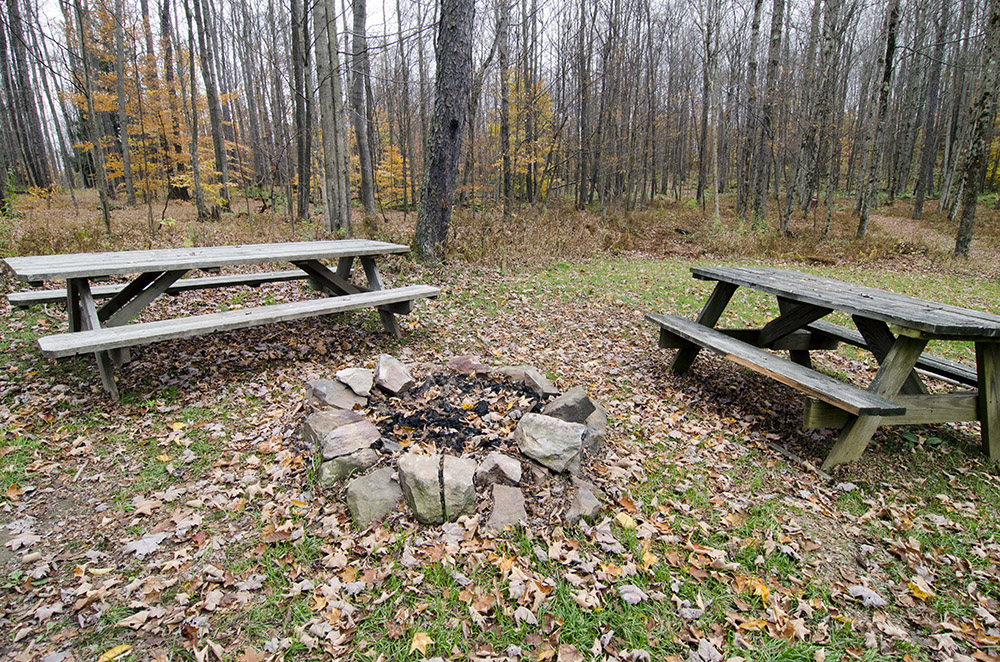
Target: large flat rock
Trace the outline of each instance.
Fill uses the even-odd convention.
[[[366,419],[338,427],[328,434],[323,440],[323,460],[330,460],[336,457],[351,454],[363,449],[369,448],[380,438],[381,434],[377,427]]]
[[[401,499],[402,493],[399,485],[393,478],[393,471],[389,466],[351,480],[347,488],[346,500],[353,520],[358,527],[364,528],[374,521],[381,520],[394,510]]]
[[[443,522],[444,512],[441,495],[441,486],[439,477],[440,455],[420,455],[408,452],[398,459],[398,475],[403,494],[416,519],[424,524],[438,524]]]
[[[523,454],[535,460],[542,465],[556,472],[579,472],[584,438],[587,430],[585,425],[565,421],[545,415],[529,413],[522,417],[515,430],[514,437],[517,444]]]

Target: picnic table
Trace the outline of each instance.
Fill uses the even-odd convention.
[[[413,300],[440,295],[440,289],[424,285],[385,288],[375,262],[377,257],[408,252],[409,246],[376,241],[350,239],[342,240],[183,248],[5,258],[5,263],[17,279],[39,287],[47,281],[65,281],[65,288],[13,292],[7,297],[12,305],[21,308],[37,304],[66,302],[69,331],[38,338],[43,356],[62,357],[94,352],[104,387],[115,400],[119,400],[113,369],[129,359],[128,348],[169,339],[193,336],[376,306],[386,331],[398,337],[401,333],[395,315],[410,313]],[[327,297],[206,314],[129,324],[160,295],[202,289],[247,286],[306,278]],[[216,274],[224,267],[290,262],[295,268],[286,270],[182,278],[193,269]],[[92,281],[133,274],[132,281],[122,284],[92,285]],[[351,268],[357,259],[367,279],[363,285],[351,281]],[[336,268],[328,267],[323,261],[336,261]],[[107,299],[99,308],[95,302]]]
[[[789,270],[733,267],[692,267],[693,277],[717,283],[696,320],[655,313],[646,314],[647,319],[660,327],[660,348],[678,348],[670,367],[677,374],[686,372],[703,348],[806,393],[805,428],[841,427],[840,435],[823,463],[823,469],[858,460],[879,425],[923,424],[979,420],[983,447],[994,461],[1000,460],[1000,316]],[[809,351],[835,349],[841,342],[871,351],[880,367],[866,390],[812,369]],[[739,286],[775,295],[780,314],[760,328],[714,329]],[[928,340],[974,342],[976,368],[924,353]],[[921,377],[929,375],[961,388],[945,393],[930,393]],[[822,319],[834,311],[850,314],[855,330]],[[788,360],[768,350],[788,350]]]

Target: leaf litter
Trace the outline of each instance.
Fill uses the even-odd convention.
[[[892,660],[915,651],[930,659],[989,659],[996,654],[1000,549],[995,537],[997,481],[973,454],[951,462],[933,494],[907,487],[921,477],[906,467],[898,436],[890,434],[832,487],[807,467],[789,462],[770,447],[778,442],[816,466],[831,443],[828,435],[797,429],[797,394],[707,356],[687,376],[674,377],[634,304],[594,290],[550,304],[567,287],[548,271],[486,277],[462,271],[434,274],[449,296],[416,309],[398,355],[407,362],[444,364],[450,356],[476,353],[492,366],[534,364],[564,384],[582,384],[609,409],[613,426],[607,445],[587,470],[609,498],[601,521],[568,527],[546,482],[527,505],[531,522],[511,537],[489,537],[480,528],[482,513],[442,527],[417,528],[398,512],[370,530],[354,530],[340,499],[317,493],[310,480],[310,457],[298,440],[303,382],[348,366],[371,364],[385,346],[385,336],[369,332],[361,313],[332,324],[311,320],[141,348],[120,378],[140,395],[115,408],[104,400],[90,365],[43,362],[30,343],[45,318],[11,314],[10,330],[26,332],[10,349],[25,358],[2,377],[4,456],[31,447],[20,479],[5,486],[3,624],[16,633],[2,659],[112,659],[130,652],[142,659],[169,659],[179,648],[202,660],[229,650],[241,660],[358,655],[467,656],[470,660],[557,659],[676,660],[750,659],[770,642],[800,647],[816,660],[837,647],[850,657],[870,652]],[[497,303],[486,324],[473,301],[476,295]],[[281,616],[250,627],[250,617],[276,607]],[[565,629],[567,609],[586,624],[581,632]],[[647,627],[626,631],[631,611],[643,614]],[[250,294],[279,297],[292,285],[284,284]],[[943,452],[924,446],[925,463],[943,460]],[[393,434],[412,434],[403,420],[391,421]],[[627,258],[625,269],[647,269],[642,258]],[[164,306],[192,306],[179,296]],[[943,596],[962,609],[941,608]],[[871,372],[871,363],[848,367]]]

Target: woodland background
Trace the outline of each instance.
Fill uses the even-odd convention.
[[[853,199],[857,237],[864,237],[872,207],[907,199],[915,219],[930,205],[957,219],[955,254],[967,255],[978,195],[1000,188],[1000,153],[995,136],[1000,2],[981,0],[748,0],[742,3],[710,0],[488,0],[477,2],[467,112],[456,202],[467,208],[504,210],[552,206],[626,215],[662,199],[695,199],[716,223],[722,223],[725,194],[734,197],[724,222],[789,234],[793,219],[809,219],[816,234],[828,234],[838,198]],[[0,163],[4,203],[17,192],[45,198],[56,186],[71,192],[90,186],[100,190],[106,231],[111,234],[111,207],[145,204],[151,235],[166,219],[166,198],[194,200],[199,218],[213,218],[236,205],[293,222],[321,213],[327,230],[350,234],[350,204],[366,213],[414,210],[419,199],[434,95],[436,21],[441,13],[470,0],[384,2],[237,0],[4,0],[0,37]]]

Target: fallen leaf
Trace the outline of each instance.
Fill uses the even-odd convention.
[[[123,645],[116,646],[108,650],[98,658],[97,662],[109,662],[129,651],[132,647],[126,644],[121,644]]]
[[[434,643],[433,641],[426,632],[416,632],[412,640],[409,652],[411,654],[415,651],[419,651],[421,655],[426,655],[427,649],[428,646]]]
[[[863,606],[870,607],[882,607],[887,605],[886,601],[880,596],[872,590],[862,585],[855,585],[848,588],[850,595],[856,598],[861,597]]]
[[[623,512],[621,512],[616,515],[616,519],[623,528],[627,529],[631,529],[636,528],[637,525],[635,520],[631,516]]]
[[[131,629],[139,629],[148,619],[150,613],[149,610],[141,610],[128,617],[122,619],[115,624],[115,627],[127,627]]]
[[[919,600],[924,601],[935,597],[936,593],[923,578],[918,575],[914,575],[909,582],[908,586],[912,594]]]
[[[170,534],[166,532],[145,535],[141,539],[128,543],[124,547],[125,553],[134,553],[138,559],[143,559],[148,555],[158,550],[160,545]]]
[[[537,625],[537,619],[531,611],[523,606],[519,606],[514,612],[513,616],[517,622],[523,622],[529,625]]]
[[[648,599],[648,595],[638,587],[630,584],[618,586],[618,590],[620,595],[624,601],[631,605],[635,605]]]
[[[16,551],[22,547],[26,548],[41,540],[41,537],[29,531],[26,531],[14,537],[5,543],[5,546],[9,547],[12,551]]]

